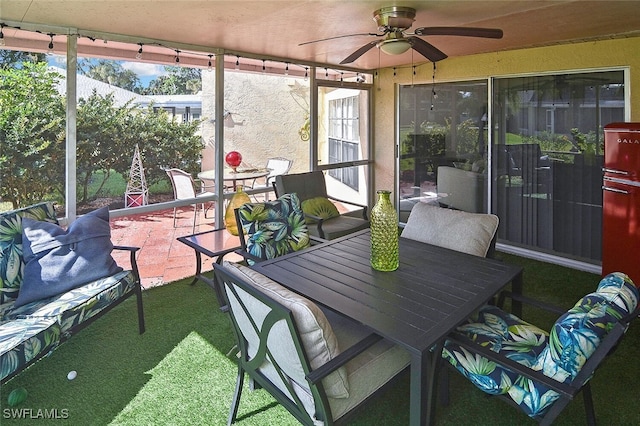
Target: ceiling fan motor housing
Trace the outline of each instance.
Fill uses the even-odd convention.
[[[373,18],[381,32],[391,32],[402,31],[410,28],[415,20],[416,10],[410,7],[398,6],[391,6],[389,7],[384,7],[377,10],[373,13]]]

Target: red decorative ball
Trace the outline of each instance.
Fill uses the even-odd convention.
[[[234,168],[240,165],[242,160],[242,156],[239,152],[235,151],[231,151],[226,155],[225,160],[228,165],[233,168]]]

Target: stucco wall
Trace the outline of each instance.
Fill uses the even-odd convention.
[[[232,113],[224,120],[224,152],[235,150],[242,154],[245,165],[258,167],[264,166],[270,157],[285,157],[293,160],[292,173],[309,170],[309,141],[302,141],[298,132],[304,124],[308,113],[309,97],[308,82],[298,79],[260,74],[229,71],[224,75],[224,110]],[[202,113],[204,121],[202,131],[203,138],[207,147],[203,154],[202,168],[206,170],[215,168],[214,150],[215,138],[215,124],[213,120],[215,112],[215,71],[202,73]]]
[[[589,42],[476,55],[458,58],[449,58],[437,63],[436,83],[539,73],[600,69],[612,67],[627,67],[630,71],[630,103],[631,121],[640,121],[640,42],[640,37],[593,42]],[[433,67],[432,63],[424,63],[416,67],[416,73],[414,77],[411,66],[395,69],[396,77],[393,69],[383,69],[379,74],[379,79],[375,81],[374,100],[374,115],[375,187],[394,188],[395,161],[388,161],[394,157],[396,112],[395,105],[397,84],[423,84],[432,82]]]

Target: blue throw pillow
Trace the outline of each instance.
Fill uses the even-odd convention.
[[[66,230],[55,224],[23,218],[23,253],[25,264],[23,282],[14,306],[17,307],[31,302],[60,294],[88,283],[114,274],[121,271],[111,256],[113,247],[110,237],[109,214],[108,207],[103,207],[78,218]]]

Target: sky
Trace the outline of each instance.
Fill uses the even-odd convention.
[[[166,74],[163,65],[138,62],[129,62],[119,61],[125,70],[130,70],[136,73],[141,83],[142,87],[148,87],[151,80],[156,79],[158,76]],[[59,67],[65,67],[66,63],[66,57],[57,55],[48,55],[48,64]]]
[[[159,76],[165,74],[163,67],[163,65],[145,63],[135,62],[123,62],[122,64],[123,68],[135,72],[138,76],[143,87],[148,87],[150,81],[157,78]]]

